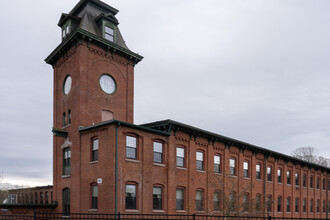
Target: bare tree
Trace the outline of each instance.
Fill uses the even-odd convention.
[[[307,162],[316,164],[327,167],[330,167],[330,159],[321,156],[317,156],[316,153],[316,149],[312,147],[302,147],[294,150],[291,154],[294,157],[303,160]]]
[[[1,171],[0,176],[0,204],[4,202],[8,197],[9,191],[8,192],[8,188],[3,182],[3,174]]]

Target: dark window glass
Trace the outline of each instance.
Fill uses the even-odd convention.
[[[291,212],[290,201],[291,203],[291,199],[289,196],[287,199],[287,212]]]
[[[287,171],[287,184],[291,184],[291,171]]]
[[[261,178],[261,168],[260,164],[257,164],[256,167],[256,179],[260,180]]]
[[[137,159],[137,144],[136,137],[130,136],[126,136],[126,157],[132,159]]]
[[[271,167],[267,167],[267,181],[272,181],[272,168]]]
[[[272,197],[273,196],[269,195],[267,197],[267,212],[271,212],[272,210]]]
[[[258,194],[256,196],[256,210],[259,211],[260,211],[261,207],[261,196],[262,195]]]
[[[153,189],[153,209],[156,210],[162,210],[162,187],[156,186],[154,186]]]
[[[236,192],[232,191],[231,193],[230,191],[229,198],[229,210],[232,211],[236,211]]]
[[[325,190],[326,188],[325,184],[326,182],[324,177],[323,180],[322,189]]]
[[[202,170],[204,169],[203,162],[203,158],[204,160],[203,156],[203,152],[198,152],[200,151],[196,152],[196,169],[198,170]]]
[[[136,209],[137,205],[136,207],[136,185],[134,184],[126,184],[125,197],[125,208],[128,209]]]
[[[250,210],[250,206],[249,195],[248,193],[245,193],[243,199],[243,211],[246,212]]]
[[[313,178],[315,177],[311,176],[310,177],[310,188],[313,188]]]
[[[249,177],[249,164],[246,160],[244,163],[243,161],[243,175],[246,179],[247,178]]]
[[[71,124],[71,110],[68,110],[68,124]]]
[[[306,174],[303,174],[303,187],[306,187],[307,185],[306,178]]]
[[[230,165],[229,163],[230,167],[230,175],[231,175],[235,176],[236,174],[236,168],[235,170],[236,166],[236,162],[235,159],[231,158],[229,161]]]
[[[176,150],[176,161],[177,167],[183,167],[185,166],[184,159],[185,153],[185,149],[180,147],[177,147]]]
[[[324,213],[326,209],[325,200],[323,200],[322,210]]]
[[[313,199],[311,199],[310,202],[310,212],[313,212]]]
[[[281,212],[282,210],[282,199],[280,195],[277,200],[277,212]]]
[[[319,198],[316,202],[316,212],[320,212],[320,201]]]
[[[154,163],[163,163],[163,144],[159,142],[153,142],[153,152],[154,158],[153,156],[154,160],[153,158]]]
[[[99,144],[99,140],[97,139],[93,139],[92,142],[92,161],[98,161],[98,154]]]
[[[45,192],[45,203],[48,204],[49,202],[49,193],[47,192]]]
[[[176,191],[176,210],[184,210],[184,189],[180,188],[177,188]]]
[[[196,210],[203,210],[203,190],[196,190]]]
[[[303,211],[305,214],[306,210],[306,199],[303,199]]]
[[[282,183],[282,171],[283,170],[279,169],[277,170],[278,182],[278,183]]]
[[[214,209],[215,211],[219,211],[220,209],[220,200],[221,202],[220,197],[220,192],[218,191],[216,192],[214,192],[213,197],[213,203]]]
[[[65,148],[63,151],[63,175],[70,175],[71,171],[71,148]]]
[[[62,211],[64,216],[68,216],[70,213],[70,189],[66,188],[64,190],[63,188],[62,195]]]
[[[299,186],[299,173],[295,173],[295,185],[298,186]]]
[[[91,188],[91,195],[92,193],[91,198],[92,199],[91,202],[92,202],[91,204],[91,208],[93,209],[97,209],[98,207],[98,186],[96,185],[92,185]]]
[[[299,198],[296,198],[295,201],[295,212],[299,212]]]
[[[319,189],[320,189],[320,177],[317,177],[316,188]]]
[[[40,192],[40,204],[43,204],[44,203],[43,192]],[[24,202],[24,193],[23,195],[23,204]]]

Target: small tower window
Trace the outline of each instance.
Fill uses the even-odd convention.
[[[62,120],[63,126],[66,126],[66,114],[64,111],[63,114]]]
[[[112,42],[114,42],[114,29],[106,25],[104,27],[104,38]]]
[[[64,39],[69,33],[70,27],[68,22],[62,26],[62,39]]]
[[[70,126],[71,122],[71,110],[69,108],[68,113],[68,123]]]

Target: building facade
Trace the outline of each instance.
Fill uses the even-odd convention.
[[[195,213],[220,215],[225,214],[266,215],[292,217],[328,217],[329,207],[330,169],[296,159],[286,155],[171,120],[159,121],[142,125],[134,125],[134,66],[144,58],[127,47],[118,27],[117,10],[98,0],[82,0],[67,14],[62,14],[59,23],[62,35],[62,43],[44,60],[54,68],[53,159],[53,199],[58,205],[55,212],[71,213],[133,213],[190,214]]]

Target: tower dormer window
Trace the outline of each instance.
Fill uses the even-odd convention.
[[[70,28],[69,22],[65,23],[62,27],[62,39],[63,39],[69,34]]]
[[[105,24],[104,31],[104,38],[112,42],[114,42],[114,29],[106,25]]]

